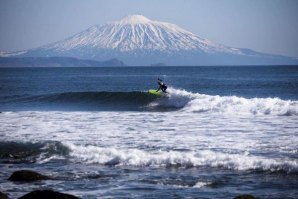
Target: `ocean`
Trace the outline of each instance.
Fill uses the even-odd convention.
[[[0,190],[12,198],[16,198],[36,189],[51,189],[85,198],[230,198],[243,194],[251,194],[259,198],[298,198],[298,66],[207,66],[205,67],[135,67],[61,68],[0,68]],[[53,179],[24,184],[11,182],[6,179],[15,171],[23,169],[33,170],[53,177]],[[160,97],[149,94],[148,89],[158,89],[157,78],[162,78],[168,87],[168,93]]]

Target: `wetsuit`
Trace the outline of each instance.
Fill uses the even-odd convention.
[[[158,79],[159,89],[158,87],[157,93],[160,89],[161,90],[164,92],[166,92],[167,87],[166,84],[163,83],[162,80]]]

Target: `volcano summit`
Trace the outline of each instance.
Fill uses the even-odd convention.
[[[130,15],[118,21],[112,22],[101,25],[95,25],[71,37],[61,41],[26,51],[12,53],[12,55],[20,57],[53,57],[62,56],[73,57],[83,59],[101,60],[100,61],[116,58],[123,61],[128,65],[150,65],[154,63],[163,63],[167,65],[253,65],[270,64],[274,65],[283,64],[297,64],[298,60],[290,57],[260,53],[247,49],[234,48],[221,45],[200,37],[199,36],[181,28],[174,24],[156,21],[151,20],[141,15]]]

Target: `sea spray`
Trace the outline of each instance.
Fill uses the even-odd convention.
[[[189,91],[173,88],[169,88],[168,93],[165,97],[158,99],[148,105],[154,107],[173,107],[180,108],[180,111],[193,112],[199,113],[202,112],[209,112],[237,114],[269,115],[276,115],[285,116],[298,115],[298,101],[290,100],[284,100],[277,98],[246,98],[234,96],[223,96],[215,95],[215,96],[197,93],[187,92]]]
[[[138,149],[128,149],[106,148],[89,145],[86,146],[82,145],[77,145],[70,143],[64,143],[71,150],[70,154],[74,159],[74,161],[78,161],[81,163],[97,164],[119,166],[138,166],[142,167],[146,166],[163,167],[223,167],[227,169],[238,170],[255,170],[276,172],[281,171],[283,172],[294,173],[298,172],[298,162],[295,160],[283,160],[276,158],[267,158],[259,156],[244,154],[238,154],[218,152],[207,150],[185,152],[173,151],[146,151]]]

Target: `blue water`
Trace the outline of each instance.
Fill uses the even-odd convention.
[[[0,68],[0,190],[15,198],[35,189],[49,188],[87,198],[230,198],[240,194],[252,194],[260,198],[297,198],[298,170],[298,124],[298,66],[253,66],[243,67],[224,67],[115,67],[85,68]],[[32,169],[53,176],[56,180],[44,181],[23,186],[6,180],[12,172],[21,169]],[[156,78],[162,78],[169,87],[168,93],[161,97],[153,96],[147,93],[148,89],[158,88]]]
[[[284,99],[297,99],[298,94],[298,80],[297,76],[298,66],[253,66],[251,67],[155,67],[151,67],[91,68],[1,68],[1,97],[11,95],[37,95],[53,93],[97,91],[110,91],[117,92],[146,91],[150,88],[157,88],[156,81],[157,77],[163,78],[169,85],[177,88],[181,88],[193,92],[198,92],[213,95],[234,95],[246,97],[280,97]]]
[[[13,110],[48,109],[67,109],[71,110],[76,108],[90,110],[89,104],[93,102],[92,109],[97,110],[107,109],[106,105],[96,103],[105,99],[103,95],[108,95],[115,100],[126,100],[125,96],[119,96],[116,94],[129,95],[134,100],[138,91],[140,95],[150,88],[159,88],[156,81],[158,77],[164,79],[167,84],[172,87],[186,90],[190,92],[212,95],[229,96],[238,96],[248,98],[261,97],[259,98],[278,97],[282,99],[288,99],[297,100],[298,96],[298,67],[294,66],[254,66],[252,67],[153,67],[147,67],[93,68],[1,68],[0,85],[1,92],[0,97],[0,109],[5,110]],[[87,101],[87,104],[82,105],[83,100]],[[63,102],[63,107],[58,105]],[[55,101],[55,97],[60,98]]]

